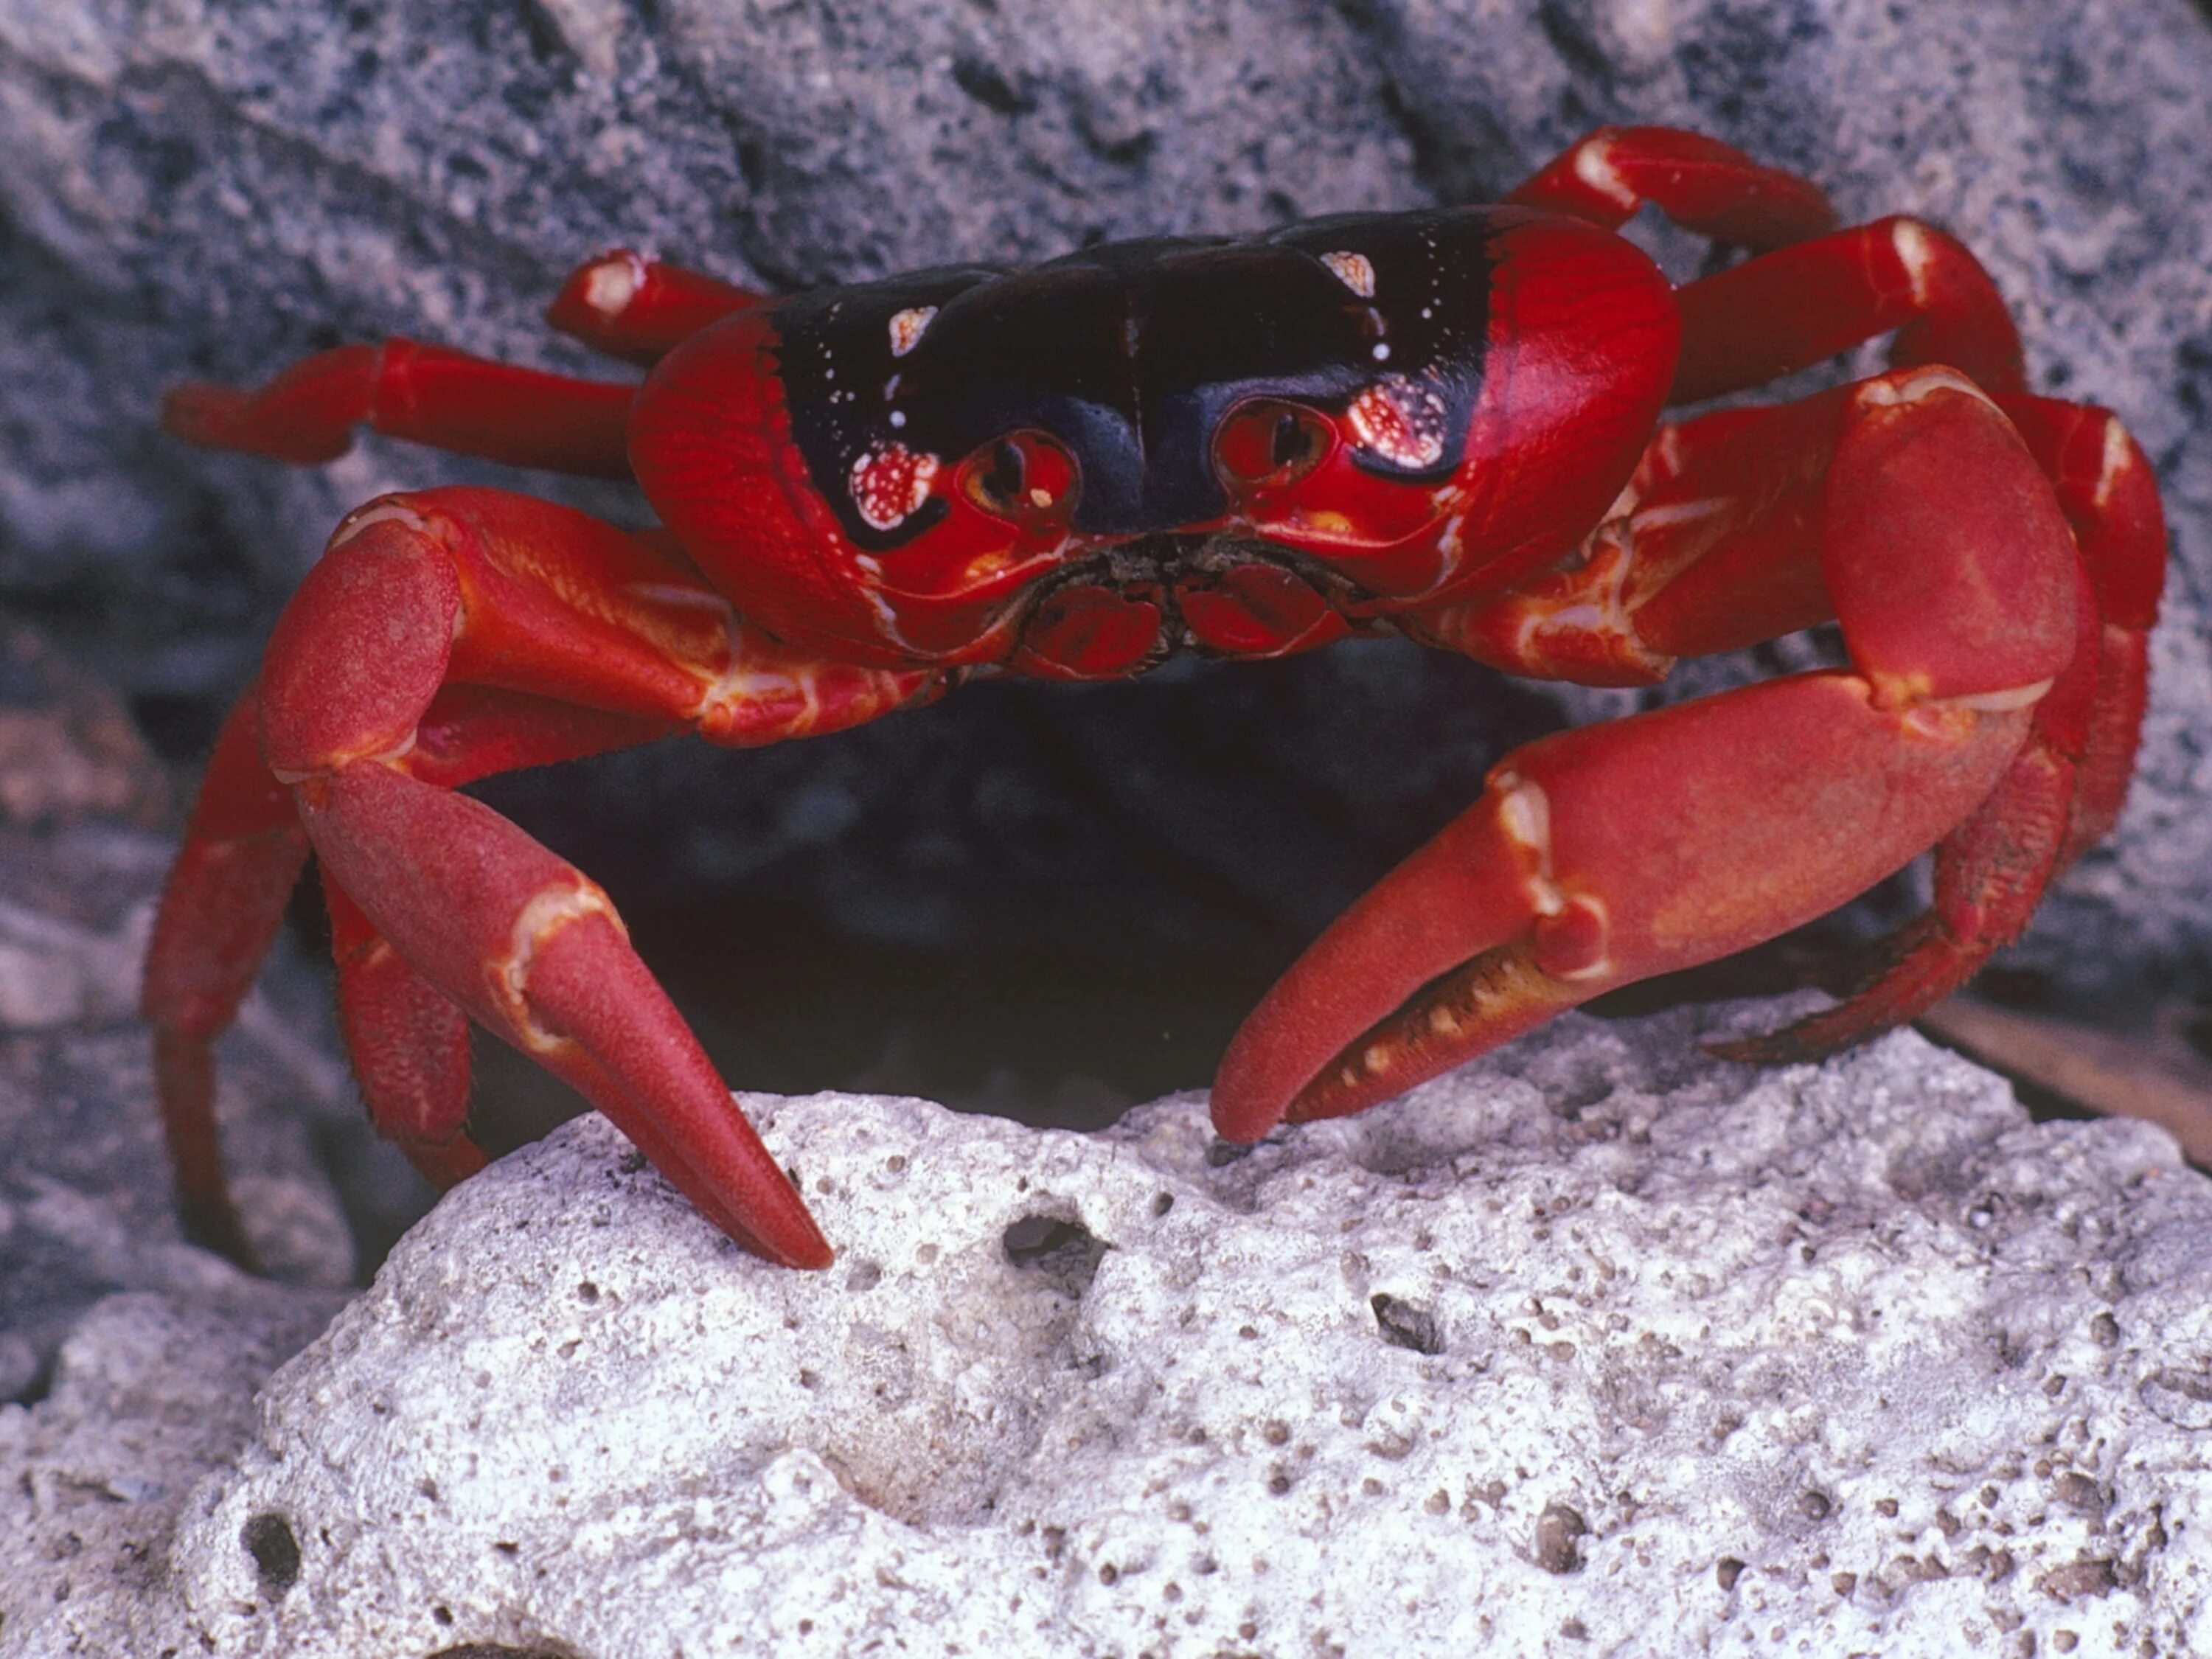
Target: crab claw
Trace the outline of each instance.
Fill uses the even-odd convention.
[[[374,763],[343,767],[298,789],[301,816],[328,872],[423,981],[582,1092],[660,1168],[703,1214],[764,1258],[791,1267],[826,1267],[832,1254],[796,1191],[738,1110],[696,1038],[630,945],[610,902],[595,884],[482,804]]]
[[[1923,851],[1989,795],[2024,738],[2033,696],[1962,697],[1881,708],[1868,681],[1849,672],[1820,672],[1763,684],[1615,723],[1557,734],[1513,752],[1491,775],[1486,796],[1373,889],[1316,940],[1269,993],[1231,1041],[1212,1091],[1213,1122],[1225,1139],[1250,1142],[1277,1125],[1357,1112],[1525,1031],[1562,1011],[1625,983],[1714,959],[1807,921],[1845,901]]]

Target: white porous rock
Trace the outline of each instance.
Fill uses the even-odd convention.
[[[499,1650],[612,1658],[675,1655],[1661,1655],[1744,1650],[1916,1656],[2212,1652],[2212,1190],[2156,1129],[2125,1122],[2031,1124],[2001,1081],[1904,1034],[1820,1067],[1753,1072],[1699,1059],[1697,1016],[1622,1026],[1576,1018],[1359,1119],[1293,1129],[1245,1156],[1225,1155],[1194,1096],[1167,1098],[1095,1138],[1033,1131],[905,1099],[742,1097],[840,1250],[825,1273],[774,1271],[721,1239],[598,1118],[580,1120],[458,1189],[394,1253],[374,1288],[271,1382],[245,1455],[185,1506],[166,1601],[143,1607],[141,1650],[313,1656]]]
[[[76,1322],[52,1359],[51,1387],[33,1405],[0,1402],[0,1656],[81,1655],[91,1659],[139,1655],[131,1627],[162,1593],[171,1530],[188,1492],[210,1472],[229,1466],[253,1425],[253,1394],[277,1363],[298,1351],[339,1308],[336,1293],[251,1279],[209,1256],[198,1293],[135,1291],[106,1297]]]

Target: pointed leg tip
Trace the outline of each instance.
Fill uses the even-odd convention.
[[[180,1194],[178,1206],[179,1224],[187,1242],[226,1259],[245,1273],[258,1277],[266,1276],[266,1267],[248,1237],[237,1212],[226,1198],[219,1201],[198,1200]]]
[[[1879,1037],[1910,1017],[1864,1007],[1856,999],[1769,1032],[1735,1038],[1707,1040],[1702,1046],[1705,1053],[1723,1061],[1763,1067],[1817,1063]]]
[[[160,417],[162,427],[173,434],[198,445],[220,447],[247,400],[245,393],[210,382],[187,381],[169,387],[162,397]]]

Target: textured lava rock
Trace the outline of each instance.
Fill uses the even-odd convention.
[[[1666,1655],[1779,1640],[1812,1653],[2185,1652],[2212,1644],[2208,1258],[2212,1190],[2157,1130],[2124,1122],[2029,1124],[2001,1082],[1902,1034],[1829,1066],[1756,1073],[1695,1059],[1694,1018],[1609,1027],[1578,1018],[1361,1119],[1297,1130],[1242,1157],[1221,1157],[1196,1097],[1164,1100],[1098,1138],[1041,1133],[906,1101],[838,1097],[748,1101],[841,1249],[822,1275],[780,1273],[737,1253],[592,1117],[460,1188],[393,1255],[374,1288],[270,1383],[245,1452],[183,1506],[167,1583],[73,1600],[66,1617],[117,1650],[343,1656],[502,1646],[531,1652],[847,1654],[882,1641],[914,1654],[1513,1653]]]
[[[2203,971],[2212,921],[2203,717],[2212,690],[2199,587],[2212,562],[2212,141],[2201,118],[2212,32],[2185,0],[1957,0],[1484,6],[1474,0],[1261,4],[1255,1],[750,5],[736,0],[465,0],[441,5],[125,0],[93,9],[0,0],[0,586],[40,605],[184,744],[245,675],[273,607],[343,507],[384,486],[495,474],[379,443],[307,475],[185,452],[152,428],[157,389],[188,373],[247,380],[337,339],[404,331],[533,362],[575,364],[532,319],[568,262],[614,240],[678,252],[740,279],[789,287],[950,259],[1046,256],[1101,235],[1253,229],[1297,214],[1493,193],[1599,120],[1696,125],[1822,179],[1850,216],[1910,209],[1952,225],[1988,259],[2025,324],[2036,385],[2119,408],[2161,466],[2179,559],[2136,804],[2118,837],[2066,884],[2021,958],[2080,989]],[[1127,964],[1217,956],[1231,1012],[1193,1014],[1210,1035],[1315,927],[1470,796],[1502,748],[1561,718],[1624,707],[1620,696],[1502,694],[1492,676],[1384,647],[1261,671],[1191,671],[1141,690],[992,687],[833,744],[738,757],[639,757],[501,794],[615,878],[626,903],[714,886],[805,908],[806,926],[947,957],[997,945]],[[1691,690],[1748,671],[1737,661],[1683,676]]]

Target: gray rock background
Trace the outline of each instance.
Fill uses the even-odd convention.
[[[498,473],[373,441],[334,466],[306,474],[186,450],[153,427],[160,388],[187,374],[247,380],[336,341],[402,331],[554,367],[582,364],[534,321],[565,267],[610,242],[633,242],[776,288],[830,282],[948,259],[1043,257],[1099,236],[1257,228],[1297,215],[1492,195],[1598,121],[1680,122],[1817,177],[1851,217],[1911,209],[1954,227],[1986,258],[2022,318],[2036,385],[2117,406],[2160,466],[2178,555],[2142,768],[2124,830],[2068,882],[2016,962],[2056,994],[2127,1001],[2144,979],[2201,987],[2212,958],[2212,776],[2203,731],[2212,679],[2203,597],[2212,545],[2211,27],[2187,0],[1785,0],[1498,6],[1482,0],[939,0],[783,5],[724,0],[492,0],[330,4],[305,0],[0,0],[0,599],[28,611],[119,684],[169,753],[189,756],[250,665],[274,611],[342,509],[379,489]],[[1305,936],[1474,794],[1483,769],[1515,740],[1629,700],[1510,687],[1469,666],[1386,643],[1256,669],[1183,665],[1134,688],[986,687],[835,743],[742,756],[653,751],[486,790],[608,880],[737,1079],[772,1087],[908,1087],[978,1103],[1060,1091],[1076,1119],[1203,1078],[1233,1021]],[[1684,674],[1688,690],[1796,659],[1792,647]],[[730,984],[728,939],[776,970]],[[635,504],[554,484],[622,516]],[[1658,234],[1679,271],[1698,252]]]

